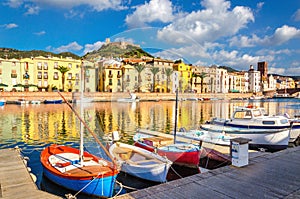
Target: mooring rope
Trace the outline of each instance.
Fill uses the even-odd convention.
[[[99,177],[101,173],[97,173],[99,174],[95,177],[93,177],[93,179],[88,183],[80,190],[73,196],[71,193],[70,195],[70,193],[65,195],[67,199],[76,199],[76,196],[80,193],[87,187],[96,179],[98,179],[98,177]],[[103,173],[102,175],[102,180],[103,178]],[[102,193],[103,191],[103,186],[102,188]]]
[[[171,166],[170,169],[171,167],[172,171],[174,171],[175,174],[181,178],[184,178],[178,173],[177,173],[175,169]]]

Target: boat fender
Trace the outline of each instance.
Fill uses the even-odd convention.
[[[118,131],[113,131],[112,134],[112,140],[115,142],[120,140],[119,134]]]
[[[34,183],[36,183],[37,179],[37,178],[34,174],[30,173],[30,175]]]

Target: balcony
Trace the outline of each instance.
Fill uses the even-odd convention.
[[[17,74],[11,74],[11,78],[17,78]]]
[[[109,74],[108,76],[109,78],[113,78],[113,74]]]
[[[117,78],[121,78],[123,76],[118,74],[117,77]]]
[[[54,80],[58,80],[60,78],[58,76],[54,76],[53,79]]]
[[[48,79],[48,75],[44,75],[44,79]]]
[[[37,79],[42,79],[42,75],[37,75]]]

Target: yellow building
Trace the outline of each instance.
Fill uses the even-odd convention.
[[[99,81],[98,84],[98,91],[103,92],[121,92],[122,90],[122,63],[115,60],[111,59],[109,60],[103,60],[98,62],[98,67],[99,71],[98,76]]]
[[[36,88],[34,78],[34,71],[33,64],[32,62],[24,61],[17,59],[0,59],[0,83],[4,84],[0,88],[1,91],[32,91],[36,90]]]
[[[190,85],[192,74],[192,70],[190,65],[185,64],[182,60],[179,60],[174,62],[173,67],[174,71],[178,71],[179,75],[179,92],[185,92],[191,90],[191,83]]]
[[[39,91],[50,91],[63,88],[62,83],[62,73],[58,70],[59,66],[67,67],[69,70],[65,75],[64,87],[64,91],[80,91],[80,74],[81,60],[77,60],[69,57],[65,58],[59,58],[50,56],[48,57],[38,56],[40,57],[35,57],[31,58],[35,69],[35,77]]]

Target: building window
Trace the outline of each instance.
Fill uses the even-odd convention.
[[[40,62],[38,62],[37,67],[38,70],[42,70],[42,63]]]
[[[75,79],[77,80],[81,79],[79,77],[79,73],[76,73],[75,75]]]
[[[46,80],[44,80],[44,87],[48,87],[48,81]]]
[[[71,80],[72,78],[72,73],[68,73],[68,78],[66,79]]]
[[[54,80],[58,80],[59,79],[58,72],[54,72],[53,80],[54,78]]]
[[[38,87],[42,87],[42,81],[40,80],[38,80]]]
[[[72,67],[72,64],[70,63],[69,62],[68,66],[71,70]]]
[[[58,69],[58,62],[54,62],[54,69]]]
[[[122,85],[121,84],[121,82],[119,78],[118,80],[118,86]]]
[[[40,79],[42,79],[42,72],[38,72],[37,78]]]
[[[16,70],[12,70],[11,73],[11,78],[17,78],[17,75]]]
[[[112,85],[112,79],[109,79],[109,85]]]
[[[48,72],[44,72],[44,79],[48,79]]]
[[[44,70],[48,70],[48,63],[46,62],[44,62]]]
[[[2,75],[2,68],[0,68],[0,75]]]

